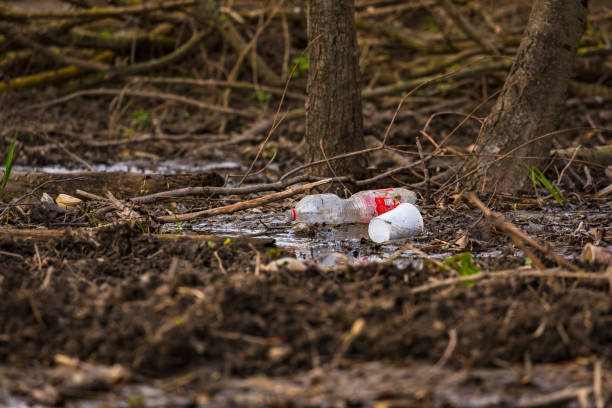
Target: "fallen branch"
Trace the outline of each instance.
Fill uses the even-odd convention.
[[[170,33],[174,26],[166,22],[160,24],[150,31],[144,32],[138,32],[134,34],[119,34],[105,35],[80,27],[74,27],[70,32],[70,40],[73,44],[81,47],[102,49],[106,50],[111,49],[117,51],[128,51],[133,47],[146,47],[153,46],[171,50],[175,48],[177,40],[165,35]]]
[[[535,270],[525,270],[523,271],[514,269],[495,272],[484,272],[467,276],[454,277],[422,285],[411,289],[410,292],[414,294],[423,293],[442,288],[468,282],[474,282],[492,279],[525,278],[525,277],[544,278],[574,279],[579,280],[602,281],[608,281],[608,277],[606,274],[590,273],[570,272],[557,268],[552,268],[541,271]]]
[[[236,51],[237,56],[247,52],[251,55],[253,63],[253,71],[258,73],[262,80],[269,84],[278,84],[282,82],[280,78],[258,54],[252,48],[252,43],[247,43],[229,18],[217,8],[217,2],[208,1],[199,2],[203,13],[210,17],[210,23],[215,24],[223,37],[232,48]]]
[[[309,180],[310,176],[300,176],[293,179],[271,183],[251,185],[239,187],[216,187],[212,186],[192,187],[186,187],[173,190],[164,191],[148,195],[130,198],[130,202],[149,203],[161,199],[172,199],[187,196],[207,195],[218,194],[224,194],[228,195],[258,193],[259,192],[275,190],[281,190],[292,184]]]
[[[80,76],[88,70],[72,65],[60,69],[42,72],[12,79],[6,82],[0,82],[0,92],[6,91],[12,89],[28,88],[62,81]],[[115,53],[111,51],[105,51],[93,57],[93,61],[102,62],[111,60],[115,55]]]
[[[205,30],[193,33],[190,39],[170,53],[159,58],[150,60],[140,63],[133,64],[128,66],[109,70],[106,74],[106,79],[121,76],[144,73],[153,71],[176,62],[187,55],[195,46],[201,43],[202,39],[208,35],[209,30]]]
[[[496,55],[500,55],[499,50],[488,40],[473,27],[463,15],[457,6],[450,0],[439,0],[439,4],[442,8],[455,24],[460,29],[475,42],[485,51],[489,51]]]
[[[21,11],[11,8],[0,2],[0,18],[7,21],[23,22],[27,21],[45,19],[74,19],[92,17],[101,18],[121,16],[132,14],[138,14],[149,11],[178,9],[195,5],[197,0],[177,0],[154,4],[146,3],[136,6],[118,7],[96,8],[81,10],[53,11]]]
[[[182,103],[204,109],[226,114],[230,114],[251,119],[256,117],[257,113],[238,109],[228,108],[202,102],[198,100],[170,93],[133,90],[129,90],[102,88],[99,89],[85,90],[75,92],[66,96],[43,103],[30,106],[29,109],[44,108],[55,104],[62,103],[75,98],[83,96],[100,95],[131,96],[167,100]]]
[[[565,156],[571,156],[570,164],[572,162],[574,157],[581,160],[589,162],[589,164],[596,163],[605,166],[612,162],[612,145],[600,145],[602,146],[588,147],[583,147],[579,149],[573,147],[561,149],[552,149],[550,154],[555,153]]]
[[[140,83],[176,84],[203,87],[226,87],[230,88],[251,90],[253,91],[260,90],[271,94],[282,95],[284,91],[280,88],[262,85],[256,85],[248,82],[219,80],[213,79],[205,79],[201,80],[195,79],[174,77],[168,78],[139,77],[130,78],[135,82]],[[284,96],[291,98],[305,101],[306,97],[303,93],[293,92],[286,92]]]
[[[496,227],[510,235],[530,245],[540,251],[552,257],[558,264],[576,272],[580,270],[577,266],[562,257],[552,250],[547,243],[542,243],[530,237],[511,223],[506,221],[504,217],[501,213],[492,211],[486,207],[484,203],[481,202],[473,192],[469,192],[465,195],[469,200],[471,202],[481,210],[488,220],[492,222]]]
[[[200,211],[196,212],[167,216],[156,217],[159,221],[166,222],[185,221],[203,217],[207,217],[222,214],[227,214],[242,210],[259,206],[263,204],[287,198],[296,194],[333,181],[333,179],[329,178],[323,180],[299,186],[294,187],[284,191],[267,195],[250,200],[215,208]]]
[[[13,239],[20,239],[38,241],[44,241],[64,238],[67,236],[77,236],[83,235],[90,237],[100,230],[102,230],[106,227],[103,225],[98,228],[75,229],[55,229],[51,230],[29,229],[0,228],[0,237],[9,237]],[[176,242],[184,239],[198,241],[212,241],[216,243],[222,243],[227,240],[227,236],[209,235],[183,234],[155,234],[143,233],[142,237],[150,237],[162,242]],[[271,238],[267,238],[243,236],[229,238],[232,243],[269,243],[275,241]]]
[[[22,196],[25,191],[30,191],[44,184],[44,191],[53,196],[62,193],[70,195],[76,195],[78,189],[83,190],[99,195],[103,195],[106,189],[114,191],[121,197],[129,197],[135,194],[147,194],[191,184],[215,186],[222,186],[223,180],[217,173],[191,174],[177,175],[141,174],[121,172],[90,172],[68,173],[34,173],[12,172],[10,180],[4,191],[4,199],[9,200]]]
[[[0,33],[24,47],[34,50],[52,60],[61,64],[69,65],[73,65],[85,70],[104,71],[111,69],[109,65],[95,61],[90,61],[54,52],[34,41],[20,35],[12,30],[4,24],[0,24]]]

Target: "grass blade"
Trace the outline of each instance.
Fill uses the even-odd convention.
[[[17,130],[13,139],[12,144],[9,150],[5,165],[5,170],[1,185],[0,186],[0,190],[2,190],[6,187],[13,166],[14,154],[18,132]]]
[[[544,174],[535,166],[531,168],[532,172],[532,177],[542,184],[550,193],[558,203],[562,206],[564,205],[564,198],[562,193],[560,189],[555,184],[548,180]]]

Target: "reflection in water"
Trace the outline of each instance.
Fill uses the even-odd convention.
[[[404,244],[405,240],[400,240],[381,245],[377,245],[369,240],[367,232],[367,224],[347,224],[330,226],[324,225],[309,229],[305,233],[299,226],[287,224],[280,216],[272,214],[262,214],[248,213],[239,215],[226,215],[208,218],[190,227],[193,231],[222,236],[256,235],[260,237],[275,239],[276,245],[280,247],[290,248],[297,259],[312,260],[321,266],[330,267],[347,264],[363,264],[371,262],[382,262],[391,257]],[[423,263],[410,251],[405,251],[393,261],[396,266],[404,269],[409,263],[412,267],[421,268]],[[167,224],[168,231],[175,228],[175,224]],[[438,254],[443,257],[448,255]]]
[[[197,165],[175,161],[152,162],[148,160],[129,160],[115,163],[111,165],[101,164],[92,164],[93,171],[104,172],[124,172],[144,174],[172,174],[184,172],[190,172],[188,173],[228,170],[246,170],[244,166],[235,162],[219,162]],[[39,167],[19,166],[15,165],[12,170],[20,172],[36,172],[51,173],[55,174],[60,173],[66,173],[85,172],[89,170],[83,168],[68,168],[58,165],[41,166]]]

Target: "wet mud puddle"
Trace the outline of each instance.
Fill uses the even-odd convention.
[[[392,241],[382,244],[375,244],[368,237],[368,224],[319,225],[309,226],[302,224],[290,224],[279,214],[262,214],[248,213],[239,215],[233,214],[209,218],[193,224],[180,226],[186,230],[200,233],[231,237],[242,236],[254,236],[274,239],[277,246],[289,249],[297,259],[314,262],[320,266],[331,267],[347,264],[355,265],[376,262],[393,262],[398,268],[403,269],[409,266],[416,269],[422,269],[422,258],[412,251],[402,249],[406,243],[418,241],[418,246],[434,243],[432,232],[426,229],[421,235],[411,238]],[[432,254],[432,258],[444,259],[452,255],[451,251]],[[500,251],[479,254],[481,256],[496,256]],[[165,228],[171,231],[177,227],[173,224],[165,224]]]
[[[438,248],[434,251],[427,251],[430,257],[442,260],[457,253],[457,248],[446,250],[457,237],[456,233],[469,219],[460,220],[451,214],[435,210],[427,214],[423,213],[425,220],[425,232],[412,238],[376,244],[369,239],[366,224],[320,225],[309,227],[303,224],[291,224],[283,219],[283,214],[264,212],[246,212],[235,214],[222,215],[179,225],[180,231],[229,237],[250,236],[274,239],[277,246],[289,249],[297,259],[314,262],[323,267],[331,267],[347,264],[355,265],[376,262],[391,262],[401,269],[409,266],[416,269],[423,268],[422,257],[402,247],[409,241],[419,247]],[[576,236],[598,225],[610,225],[611,206],[607,204],[598,209],[588,208],[554,208],[505,211],[505,217],[526,233],[539,238],[566,236]],[[192,162],[172,160],[164,161],[143,160],[119,161],[111,165],[100,164],[92,165],[95,171],[120,171],[143,174],[168,174],[215,171],[228,180],[229,186],[233,180],[225,176],[246,170],[243,164],[235,162],[213,162],[196,165]],[[497,258],[503,253],[508,254],[508,241],[502,239],[497,245],[472,250],[475,258]],[[55,165],[40,167],[14,166],[15,171],[32,171],[50,173],[67,173],[85,171],[87,169],[73,169]],[[559,243],[555,247],[560,255],[570,258],[574,256],[577,248]],[[170,223],[161,228],[170,234],[176,231],[178,225]],[[513,255],[517,257],[524,256],[519,249],[515,249]]]
[[[221,162],[215,162],[198,165],[188,162],[173,160],[155,162],[148,160],[128,160],[118,162],[111,164],[92,164],[93,170],[97,172],[123,172],[143,174],[174,174],[183,172],[187,172],[191,173],[216,171],[223,175],[224,172],[236,172],[247,169],[242,165],[233,161]],[[12,170],[20,172],[37,172],[57,174],[58,173],[68,173],[85,172],[89,170],[81,167],[75,168],[70,168],[59,165],[52,165],[36,167],[15,165]]]
[[[359,264],[364,264],[372,262],[381,262],[389,258],[402,247],[404,240],[381,245],[376,245],[369,241],[367,230],[367,224],[321,225],[310,227],[303,224],[290,224],[282,219],[282,215],[270,214],[250,214],[239,215],[231,215],[215,217],[185,227],[197,232],[231,237],[244,235],[268,238],[273,238],[277,246],[290,249],[297,259],[313,261],[321,266],[332,267],[342,263]],[[409,263],[416,267],[418,262],[413,260],[409,251],[403,253],[394,261],[397,266],[404,267]],[[174,228],[172,224],[167,228]]]

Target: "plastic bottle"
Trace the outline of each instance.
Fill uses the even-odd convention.
[[[331,223],[335,224],[350,223],[367,223],[373,218],[394,208],[403,202],[416,203],[416,193],[403,188],[387,188],[389,189],[360,191],[347,199],[342,199],[333,194],[320,194],[305,196],[294,208],[286,212],[286,217],[288,221],[311,223]]]

